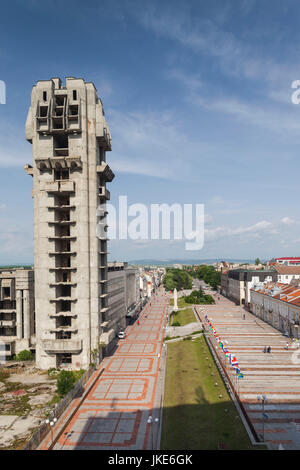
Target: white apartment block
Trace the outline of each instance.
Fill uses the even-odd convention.
[[[300,288],[293,286],[274,282],[272,283],[259,283],[251,289],[250,307],[250,311],[257,316],[277,329],[290,336],[299,338],[299,334],[300,296]]]

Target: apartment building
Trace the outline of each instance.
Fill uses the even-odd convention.
[[[250,302],[250,289],[257,283],[267,281],[265,282],[277,281],[277,272],[274,270],[258,270],[238,269],[230,270],[221,274],[221,293],[239,305],[241,304],[249,306]]]
[[[25,349],[30,349],[34,348],[35,341],[34,294],[34,274],[33,270],[19,268],[17,269],[0,269],[0,341],[1,347],[0,355],[2,359],[11,359],[13,355]]]
[[[258,317],[289,336],[295,337],[299,337],[300,296],[300,288],[295,286],[285,284],[278,282],[272,282],[270,283],[258,283],[250,289],[250,311]]]
[[[106,319],[102,324],[103,332],[100,339],[104,354],[109,354],[116,342],[118,332],[124,330],[126,327],[126,317],[129,309],[136,305],[139,299],[139,295],[137,282],[138,272],[136,268],[128,266],[128,264],[123,262],[108,262],[108,268],[107,297],[108,298]]]
[[[274,265],[278,264],[288,266],[300,266],[300,257],[279,257],[277,258],[273,258],[267,263],[270,265]]]
[[[294,265],[289,265],[277,264],[273,266],[278,275],[278,281],[285,284],[289,284],[293,281],[299,279],[300,279],[300,266]]]
[[[59,78],[38,81],[32,90],[31,101],[26,123],[26,138],[32,144],[33,164],[25,167],[26,172],[33,177],[34,225],[35,302],[36,320],[36,365],[44,370],[50,367],[87,368],[90,362],[100,362],[102,355],[100,340],[108,314],[107,268],[106,201],[111,198],[105,183],[112,181],[114,175],[106,161],[106,152],[111,150],[111,138],[102,103],[94,84],[79,78],[67,77],[64,86]]]

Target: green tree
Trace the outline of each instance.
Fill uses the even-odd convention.
[[[32,352],[28,350],[21,350],[15,357],[15,359],[18,361],[30,361],[34,359],[34,356]]]
[[[71,371],[61,370],[57,378],[57,393],[62,397],[63,397],[68,394],[70,390],[74,387],[76,380],[75,374]]]

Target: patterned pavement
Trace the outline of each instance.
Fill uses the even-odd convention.
[[[271,448],[277,449],[280,442],[285,449],[300,449],[300,431],[299,427],[300,419],[300,348],[298,353],[295,344],[280,332],[250,313],[221,296],[215,296],[217,305],[197,307],[201,320],[206,313],[212,321],[217,333],[225,343],[231,353],[235,355],[245,378],[239,380],[231,373],[232,369],[228,364],[224,365],[231,376],[236,390],[249,418],[258,435],[262,436],[264,430],[265,439],[269,444]],[[265,395],[267,399],[264,409],[264,419],[261,401],[258,402],[257,396]],[[271,354],[262,352],[265,346],[271,346]],[[284,349],[288,341],[290,350]],[[217,343],[212,337],[212,342]],[[224,353],[220,356],[224,359]]]
[[[104,372],[97,380],[54,446],[54,450],[70,450],[77,449],[82,450],[121,449],[125,450],[140,449],[152,449],[158,439],[159,423],[147,424],[149,416],[159,415],[159,406],[162,392],[160,380],[161,375],[160,370],[161,356],[163,345],[164,328],[167,320],[169,298],[161,290],[145,307],[139,318],[140,323],[127,327],[125,339],[119,340],[117,349],[114,354],[103,361],[98,372],[104,367]],[[66,421],[74,408],[72,403],[69,412],[63,416]],[[48,440],[40,448],[47,449],[52,442]],[[58,426],[63,426],[59,419]]]

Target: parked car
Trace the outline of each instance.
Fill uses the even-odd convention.
[[[126,335],[125,331],[119,331],[117,335],[119,339],[123,339],[127,336]]]

